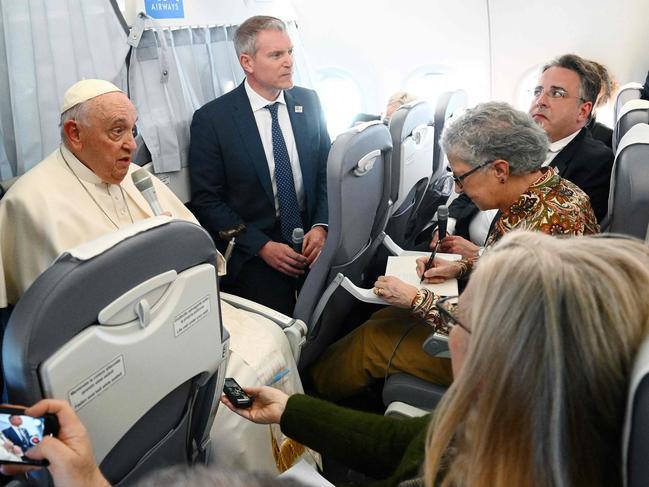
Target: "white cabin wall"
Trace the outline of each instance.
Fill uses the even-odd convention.
[[[570,52],[598,61],[608,68],[621,85],[631,81],[643,81],[649,67],[649,2],[645,0],[591,0],[587,2],[576,0],[536,0],[522,2],[518,0],[491,0],[493,50],[494,56],[494,98],[514,102],[520,79],[529,70],[559,55]]]
[[[409,75],[425,66],[447,67],[453,72],[452,88],[463,88],[468,91],[470,105],[490,99],[500,99],[526,109],[527,102],[521,92],[532,87],[521,81],[533,68],[562,53],[573,52],[599,61],[609,68],[620,84],[630,81],[643,81],[649,65],[647,50],[649,43],[649,2],[645,0],[592,0],[586,3],[580,0],[465,0],[459,1],[445,0],[341,0],[184,0],[185,18],[159,20],[163,25],[236,24],[251,15],[263,13],[298,21],[303,44],[316,80],[323,69],[336,68],[354,79],[360,87],[362,111],[379,114],[383,109],[390,94],[405,87],[405,80]],[[144,0],[124,0],[128,22],[144,7]],[[493,73],[490,68],[489,32],[491,32]]]
[[[447,66],[453,69],[457,80],[456,87],[468,89],[470,98],[475,102],[488,96],[489,90],[486,10],[483,0],[413,0],[397,2],[393,0],[330,0],[326,2],[315,2],[311,0],[293,0],[303,41],[313,68],[317,71],[324,68],[337,67],[351,74],[360,84],[364,97],[363,104],[365,112],[378,113],[384,109],[389,95],[403,88],[405,77],[424,65]]]
[[[403,87],[404,77],[424,64],[447,65],[458,71],[458,86],[468,90],[470,104],[490,99],[504,100],[526,109],[526,103],[521,103],[519,92],[530,87],[523,87],[521,81],[533,68],[560,54],[572,52],[597,60],[608,67],[620,84],[632,81],[643,81],[649,65],[649,24],[649,2],[645,0],[593,0],[586,2],[579,0],[493,0],[489,1],[493,63],[493,78],[489,70],[487,1],[403,0],[398,3],[388,0],[329,1],[293,0],[305,47],[315,70],[337,65],[355,77],[364,90],[364,111],[377,113],[383,109],[387,96]]]

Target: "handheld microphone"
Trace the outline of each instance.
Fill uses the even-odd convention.
[[[293,249],[298,253],[302,254],[302,249],[304,238],[304,231],[302,227],[298,227],[293,229],[292,233],[292,237]]]
[[[438,241],[442,240],[446,237],[447,233],[447,226],[449,214],[448,207],[444,205],[440,205],[437,210],[438,222]]]
[[[139,169],[132,173],[132,179],[135,186],[141,193],[151,208],[155,216],[161,215],[163,211],[158,200],[157,194],[150,176],[148,172],[144,169]]]

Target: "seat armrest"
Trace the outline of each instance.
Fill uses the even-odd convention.
[[[450,356],[448,344],[448,335],[443,334],[435,332],[433,333],[423,342],[422,347],[425,352],[434,357],[449,358]]]
[[[296,363],[298,362],[302,346],[306,341],[306,337],[308,333],[308,327],[302,320],[298,320],[265,306],[242,297],[227,293],[220,292],[220,298],[234,307],[260,315],[272,321],[282,328],[286,336]]]
[[[237,308],[259,314],[271,320],[277,324],[282,328],[285,328],[292,325],[294,318],[286,315],[264,305],[252,301],[242,297],[227,293],[220,292],[220,298]]]
[[[401,255],[404,253],[404,249],[402,248],[393,241],[389,235],[383,233],[384,236],[382,240],[382,243],[391,254],[392,255]]]
[[[334,281],[339,281],[341,287],[347,291],[355,298],[360,301],[368,303],[387,305],[389,303],[374,293],[372,289],[362,288],[355,285],[351,280],[339,273],[336,277]]]
[[[409,418],[420,417],[430,413],[430,410],[421,409],[403,402],[396,401],[389,404],[389,405],[385,411],[384,415],[387,416],[399,418]]]

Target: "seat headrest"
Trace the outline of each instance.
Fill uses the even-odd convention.
[[[618,116],[618,120],[622,118],[626,114],[635,110],[649,110],[649,101],[640,99],[634,99],[626,102],[622,107],[620,111]]]
[[[629,129],[619,142],[616,154],[616,157],[627,147],[634,144],[649,144],[649,125],[645,123],[638,123]]]

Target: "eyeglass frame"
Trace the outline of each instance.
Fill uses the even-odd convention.
[[[535,100],[539,100],[545,92],[550,99],[557,100],[561,99],[562,100],[574,98],[582,101],[583,104],[589,101],[580,96],[571,96],[565,89],[558,87],[552,87],[547,91],[542,87],[536,87],[530,91]],[[540,94],[535,92],[540,89]],[[555,96],[556,93],[559,96]]]
[[[495,160],[490,160],[483,163],[477,166],[463,174],[459,176],[453,176],[453,181],[459,188],[463,189],[463,181],[469,176],[481,169],[496,161],[498,159],[493,159]]]
[[[471,334],[471,330],[465,325],[456,317],[448,310],[444,307],[445,303],[458,298],[458,296],[448,296],[437,300],[436,307],[438,311],[443,324],[450,328],[458,326],[462,329],[469,334]]]

